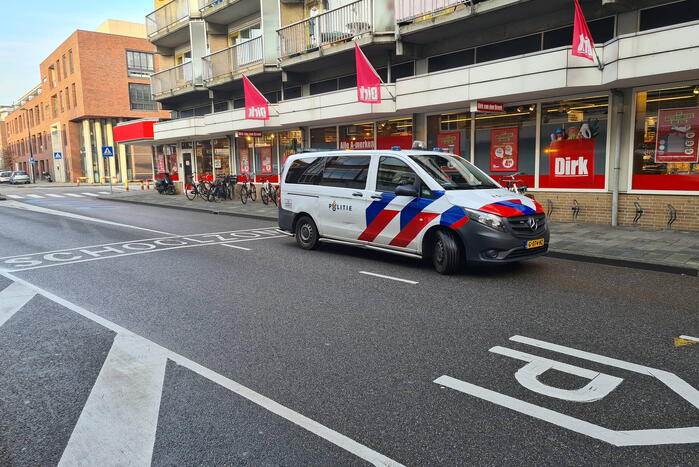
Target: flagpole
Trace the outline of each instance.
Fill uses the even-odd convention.
[[[605,66],[603,62],[601,61],[597,52],[596,47],[593,47],[594,52],[597,60],[597,66],[600,71],[603,71]]]

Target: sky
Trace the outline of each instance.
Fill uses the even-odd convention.
[[[0,105],[10,105],[40,82],[39,64],[76,29],[93,30],[106,19],[115,19],[143,23],[147,14],[154,10],[154,0],[0,0],[0,15],[2,15],[2,27],[0,27]]]

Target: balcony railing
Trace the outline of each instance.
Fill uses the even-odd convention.
[[[146,16],[146,23],[147,33],[149,37],[171,26],[188,18],[190,13],[189,0],[174,0]]]
[[[226,3],[226,0],[198,0],[198,5],[200,10],[215,8]]]
[[[429,19],[431,17],[449,13],[461,5],[472,7],[476,3],[484,0],[396,0],[395,4],[396,12],[396,21],[399,23],[411,21],[419,19]]]
[[[262,37],[258,37],[235,45],[203,57],[204,63],[204,80],[208,82],[221,77],[238,73],[248,68],[262,63],[263,55],[263,46]]]
[[[152,92],[155,97],[189,87],[193,86],[193,70],[191,61],[159,72],[151,75],[151,86]]]
[[[291,24],[282,28],[278,29],[278,44],[280,57],[284,58],[329,45],[347,41],[367,33],[371,33],[373,29],[372,20],[372,0],[358,0],[343,6]]]

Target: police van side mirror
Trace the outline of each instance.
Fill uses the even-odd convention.
[[[399,185],[395,188],[394,193],[398,196],[404,196],[417,197],[418,193],[417,188],[413,185]]]

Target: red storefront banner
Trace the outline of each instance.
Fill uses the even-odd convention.
[[[261,163],[261,172],[264,174],[271,174],[273,170],[272,161],[272,150],[270,146],[265,146],[261,147],[256,147],[256,151],[259,151]]]
[[[514,172],[518,171],[518,127],[510,127],[512,128],[491,129],[490,172]]]
[[[474,107],[472,103],[472,107],[471,110],[476,112],[489,113],[505,113],[504,103],[502,103],[487,101],[476,101],[475,105]]]
[[[572,139],[568,140],[553,141],[547,151],[549,155],[549,173],[548,186],[556,188],[591,188],[595,187],[594,163],[595,139]]]
[[[136,120],[136,121],[121,123],[113,127],[113,135],[115,143],[122,143],[137,142],[152,141],[154,137],[154,124],[158,122],[155,120]]]
[[[357,88],[358,102],[369,103],[381,103],[380,78],[375,70],[357,44],[355,42],[355,56],[357,80]]]
[[[460,132],[448,132],[446,133],[439,133],[437,136],[437,145],[440,149],[445,150],[454,154],[460,155]]]
[[[260,131],[236,131],[235,135],[237,136],[235,137],[262,137],[262,132]]]
[[[655,157],[655,163],[695,163],[699,161],[698,155],[699,145],[699,108],[679,108],[681,109],[660,110],[657,123],[657,135]]]
[[[355,140],[341,140],[339,143],[339,149],[344,150],[374,150],[374,139],[357,139]]]
[[[378,136],[377,141],[377,150],[387,149],[389,150],[394,147],[399,147],[404,150],[412,148],[413,140],[412,134],[408,135],[384,136]]]
[[[249,148],[239,148],[240,168],[240,172],[243,174],[248,174],[250,171],[250,157]]]
[[[250,81],[247,77],[243,75],[244,95],[246,114],[246,119],[257,120],[269,120],[269,103],[265,97],[260,92]]]
[[[578,0],[574,0],[575,5],[574,28],[572,44],[572,55],[585,58],[594,62],[594,43],[588,26]]]

